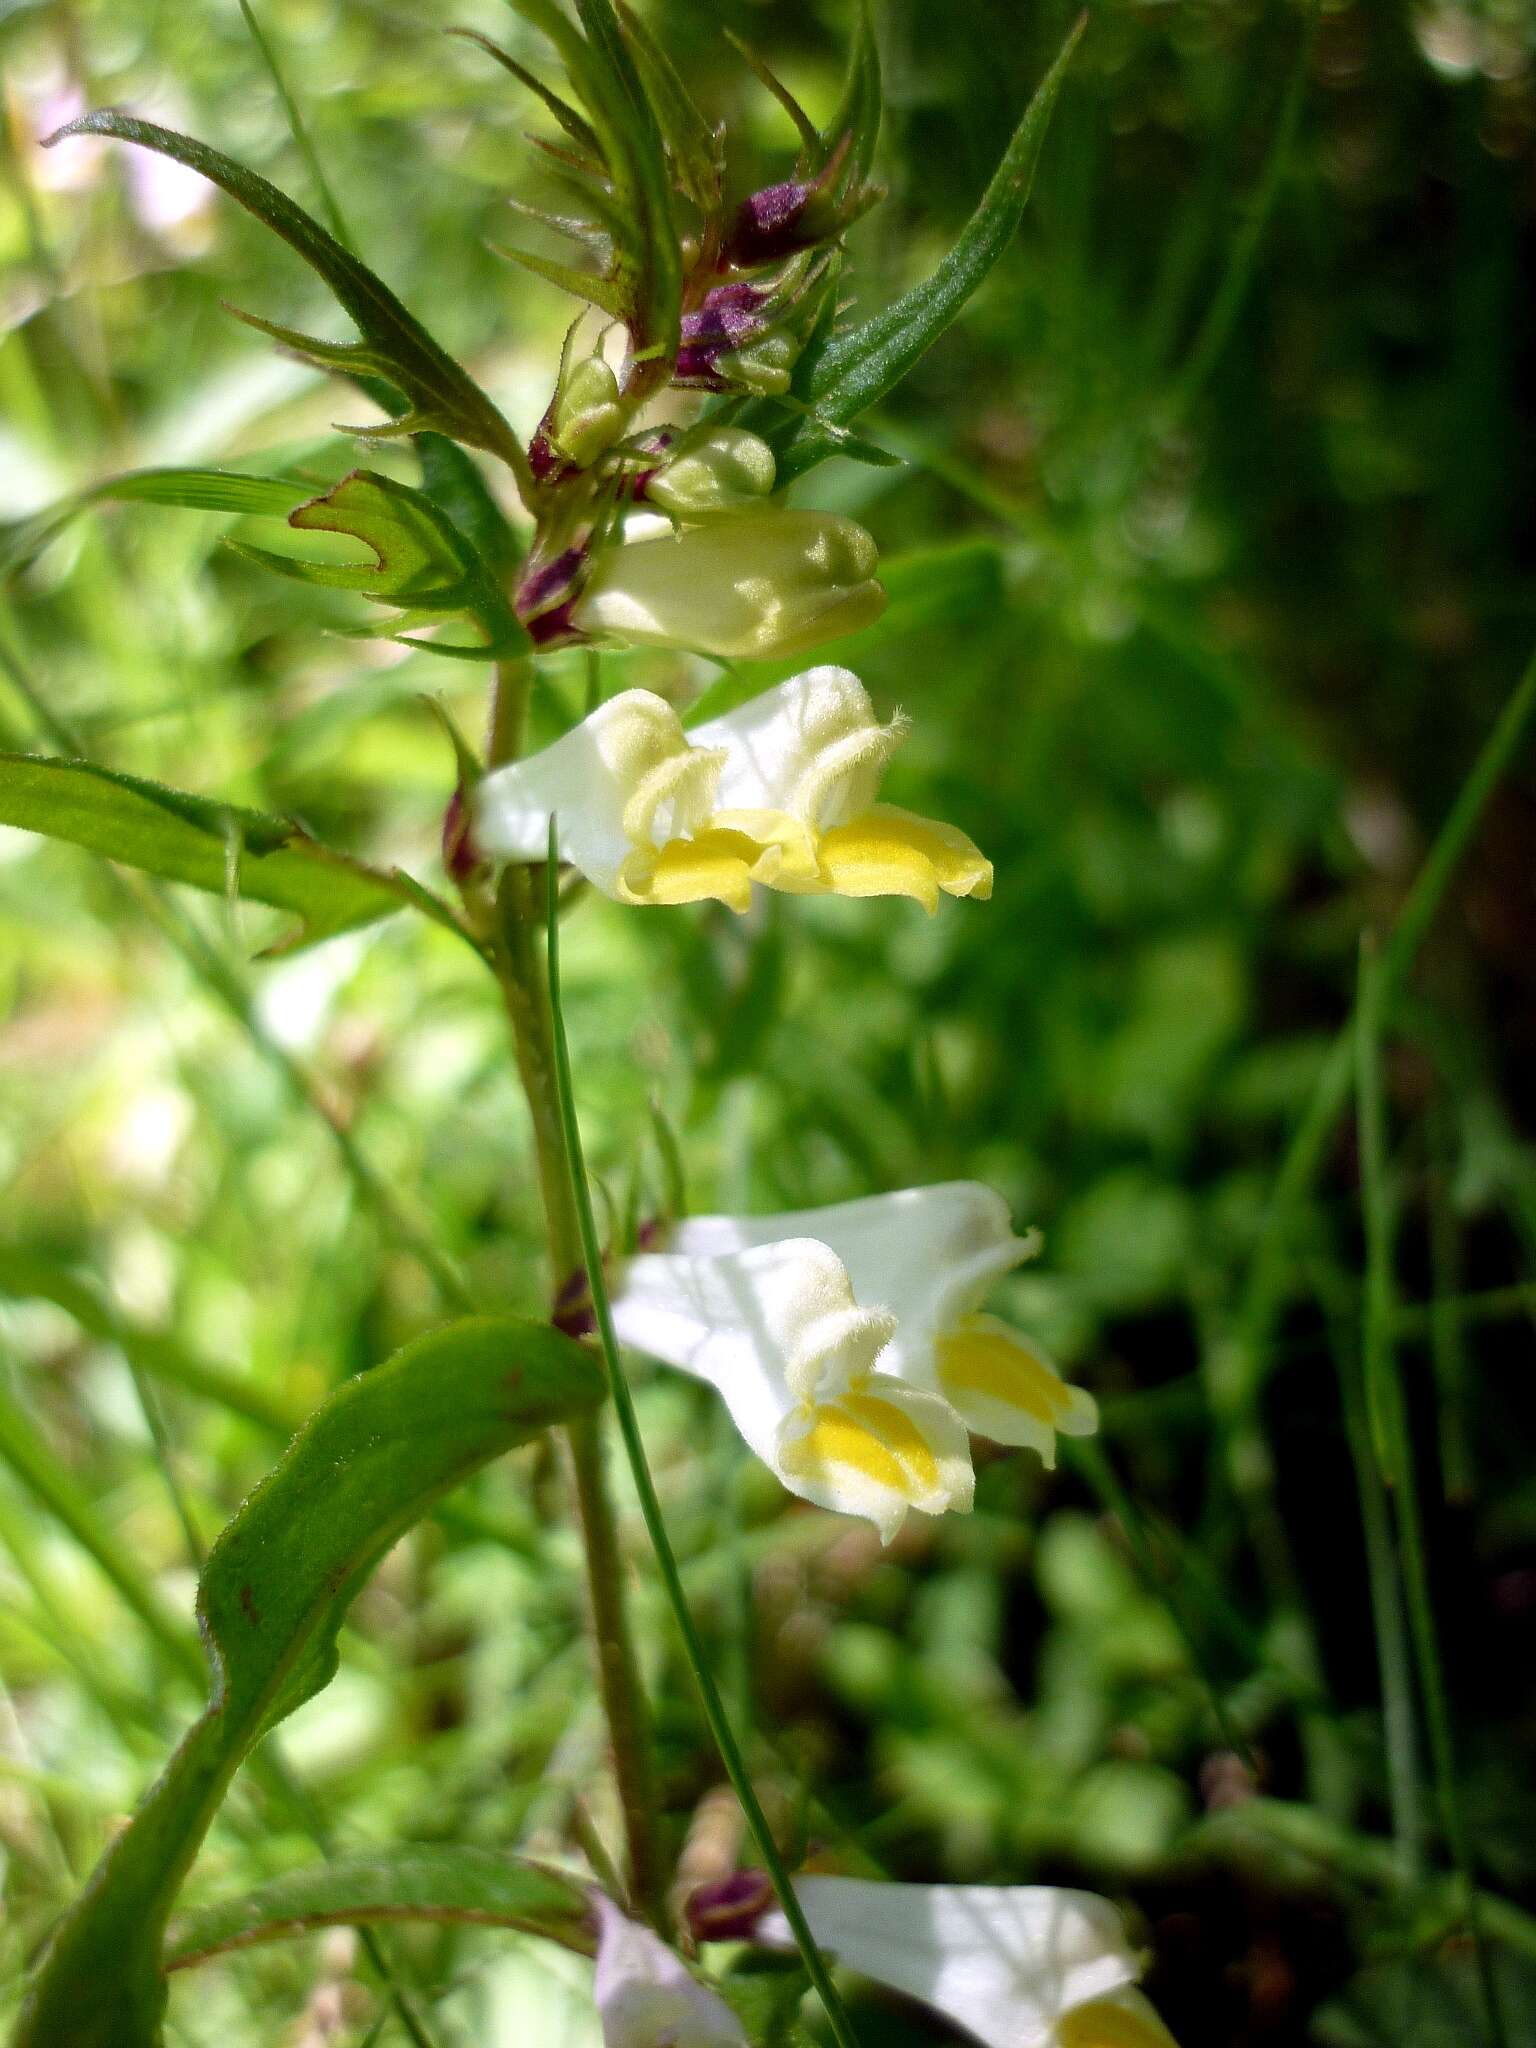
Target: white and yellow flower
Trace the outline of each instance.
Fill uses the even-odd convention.
[[[614,1323],[621,1340],[716,1387],[745,1441],[791,1492],[815,1504],[868,1518],[889,1543],[911,1507],[932,1514],[971,1506],[973,1477],[964,1425],[947,1400],[877,1368],[896,1330],[896,1317],[884,1307],[859,1305],[843,1263],[822,1242],[801,1238],[726,1250],[714,1257],[642,1254],[629,1261],[612,1300]]]
[[[542,860],[549,817],[555,813],[561,856],[606,894],[626,903],[669,904],[716,899],[741,912],[749,906],[753,882],[797,893],[912,896],[933,912],[942,893],[984,899],[991,894],[992,866],[961,831],[875,800],[886,764],[908,730],[904,718],[881,724],[861,683],[849,670],[815,667],[686,734],[667,701],[642,689],[620,693],[542,752],[496,770],[479,785],[474,829],[481,851],[497,860]]]
[[[919,1885],[806,1875],[795,1880],[795,1890],[816,1943],[853,1970],[913,1998],[946,2017],[984,2048],[1177,2048],[1172,2036],[1136,1985],[1142,1971],[1119,1913],[1108,1901],[1088,1892],[1039,1886]],[[759,1922],[753,1938],[778,1946],[793,1945],[784,1915],[772,1911]]]
[[[687,1219],[674,1231],[669,1248],[678,1258],[703,1260],[789,1239],[813,1239],[829,1248],[846,1271],[856,1300],[889,1311],[894,1329],[879,1359],[880,1372],[946,1398],[972,1431],[1002,1444],[1033,1448],[1049,1468],[1054,1465],[1056,1435],[1089,1435],[1097,1425],[1097,1406],[1088,1391],[1068,1385],[1038,1346],[1000,1320],[979,1311],[996,1281],[1032,1254],[1038,1240],[1015,1235],[1007,1204],[996,1191],[977,1181],[957,1181],[877,1195],[820,1208],[761,1217],[708,1216]]]

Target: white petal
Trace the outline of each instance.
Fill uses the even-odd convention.
[[[727,750],[717,801],[722,812],[764,810],[785,812],[819,829],[828,829],[863,814],[876,799],[884,767],[907,729],[900,718],[881,726],[861,681],[848,669],[827,665],[815,667],[755,697],[742,706],[694,729],[690,736],[696,745]]]
[[[645,1253],[629,1261],[612,1304],[620,1339],[716,1386],[746,1442],[789,1490],[816,1505],[869,1518],[888,1542],[911,1507],[934,1514],[971,1507],[973,1479],[964,1424],[946,1401],[873,1369],[888,1347],[894,1325],[889,1313],[857,1303],[846,1270],[824,1243],[795,1238],[704,1258]]]
[[[620,1340],[715,1386],[725,1400],[738,1430],[757,1455],[776,1468],[777,1429],[799,1398],[790,1383],[791,1369],[818,1323],[857,1308],[846,1271],[824,1244],[801,1237],[703,1259],[671,1254],[643,1254],[629,1260],[611,1306]]]
[[[790,1236],[813,1236],[827,1244],[846,1267],[857,1299],[864,1305],[887,1307],[897,1318],[896,1332],[880,1363],[881,1370],[930,1388],[937,1386],[935,1339],[977,1308],[997,1279],[1032,1254],[1034,1239],[1015,1236],[1008,1205],[996,1191],[977,1181],[957,1181],[873,1196],[816,1209],[764,1217],[695,1217],[682,1222],[672,1240],[678,1253],[706,1256]]]
[[[927,1886],[813,1876],[796,1879],[795,1888],[818,1945],[834,1953],[847,1967],[914,1998],[954,2021],[987,2048],[1052,2048],[1062,2016],[1091,2000],[1108,1998],[1135,1982],[1140,1972],[1120,1916],[1109,1902],[1091,1893],[1047,1887]],[[777,1911],[760,1923],[757,1938],[783,1947],[789,1943],[788,1925]]]
[[[650,1929],[629,1920],[603,1894],[593,1894],[600,1932],[593,1992],[601,2021],[604,2048],[749,2048],[748,2037],[740,2021],[715,1991],[696,1981],[678,1957]]]
[[[480,848],[497,860],[539,860],[545,855],[549,815],[557,813],[560,854],[605,893],[615,894],[619,868],[637,844],[662,844],[703,824],[710,813],[722,758],[689,744],[673,707],[653,692],[632,689],[607,700],[581,723],[541,752],[493,771],[478,787],[473,828]]]

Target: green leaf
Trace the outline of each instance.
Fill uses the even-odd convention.
[[[882,91],[879,57],[869,0],[858,0],[856,25],[839,105],[820,136],[825,158],[831,158],[846,135],[850,139],[848,160],[844,175],[850,187],[862,186],[872,165],[882,113]]]
[[[899,645],[916,630],[970,620],[996,610],[1004,600],[1003,555],[997,544],[989,540],[972,540],[950,545],[910,550],[883,560],[879,572],[890,602],[875,624],[839,643],[838,660],[857,670],[870,655]],[[713,683],[683,716],[689,727],[735,708],[803,667],[803,656],[774,662],[740,663]]]
[[[300,924],[271,951],[309,944],[374,921],[420,899],[419,891],[398,874],[386,874],[314,840],[294,821],[196,796],[81,760],[0,752],[0,822],[78,845],[121,863],[219,895],[234,893],[294,914]],[[449,908],[435,899],[438,921],[468,941],[468,936]]]
[[[49,139],[50,143],[74,135],[99,135],[135,144],[163,154],[208,178],[280,236],[317,272],[364,336],[361,343],[338,346],[282,329],[282,339],[332,368],[354,367],[388,377],[409,401],[411,426],[432,429],[505,458],[522,481],[527,477],[522,447],[493,403],[379,278],[290,198],[264,178],[197,140],[108,108],[69,123]]]
[[[338,1631],[351,1602],[382,1555],[454,1484],[550,1425],[596,1409],[604,1391],[601,1371],[587,1351],[551,1328],[506,1316],[457,1322],[412,1343],[385,1365],[351,1380],[323,1405],[215,1543],[201,1578],[197,1605],[211,1672],[211,1701],[55,1933],[25,2003],[11,2048],[158,2048],[166,1996],[159,1947],[174,1897],[236,1770],[265,1732],[327,1684],[338,1664]]]
[[[153,502],[251,516],[285,518],[313,489],[302,482],[201,469],[156,468],[130,472],[109,478],[20,521],[0,523],[0,578],[20,573],[76,517],[105,501]]]
[[[810,412],[787,421],[770,401],[755,406],[738,422],[768,437],[775,450],[779,484],[783,486],[842,449],[835,429],[844,427],[889,394],[952,323],[1011,242],[1028,201],[1036,165],[1062,83],[1087,21],[1086,15],[1078,20],[1026,111],[983,198],[958,239],[930,277],[857,329],[808,348],[797,369],[793,394]]]
[[[538,1935],[589,1954],[594,1946],[588,1902],[582,1887],[554,1872],[481,1848],[462,1845],[407,1845],[377,1856],[315,1865],[291,1872],[251,1892],[186,1914],[172,1929],[164,1963],[168,1972],[190,1968],[228,1951],[302,1935],[321,1927],[412,1920],[490,1925]]]
[[[618,11],[622,29],[655,112],[680,187],[706,214],[720,205],[724,165],[724,133],[704,118],[667,53],[632,7],[619,0]]]
[[[306,562],[241,543],[232,543],[241,554],[295,580],[361,592],[374,600],[417,613],[460,613],[472,618],[484,636],[484,647],[442,650],[491,660],[522,652],[531,644],[527,634],[477,552],[433,497],[381,474],[360,469],[290,513],[288,522],[295,530],[333,532],[358,540],[376,556],[369,566]]]
[[[497,503],[474,460],[454,442],[439,434],[424,432],[416,435],[416,450],[421,469],[422,488],[445,513],[478,554],[499,589],[506,587],[525,553],[518,534]]]
[[[601,156],[601,142],[596,132],[579,113],[494,40],[474,29],[458,26],[445,31],[450,35],[477,45],[537,97],[568,136],[586,156],[597,158]]]

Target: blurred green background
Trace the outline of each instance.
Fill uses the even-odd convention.
[[[1267,1269],[1261,1234],[1285,1154],[1353,999],[1360,935],[1388,927],[1528,658],[1536,624],[1531,512],[1536,21],[1525,1],[1096,0],[1019,239],[966,317],[868,427],[904,466],[826,465],[798,495],[856,513],[881,541],[894,598],[884,623],[837,653],[916,723],[886,793],[965,827],[997,863],[990,907],[767,900],[749,918],[584,906],[568,927],[567,1004],[590,1154],[617,1211],[657,1199],[652,1100],[681,1135],[693,1207],[793,1207],[955,1174],[995,1181],[1047,1248],[997,1299],[1102,1400],[1101,1456],[983,1455],[975,1516],[910,1529],[886,1555],[865,1528],[789,1504],[698,1388],[642,1375],[642,1418],[691,1590],[790,1849],[907,1878],[1084,1882],[1121,1900],[1156,1959],[1148,1987],[1187,2046],[1473,2042],[1480,2014],[1370,1457],[1361,1505],[1342,1389],[1359,1384],[1363,1257],[1360,1152],[1346,1111]],[[180,1676],[135,1623],[103,1560],[189,1614],[195,1559],[312,1402],[440,1314],[431,1279],[337,1148],[337,1128],[493,1302],[541,1301],[537,1196],[495,992],[452,937],[407,917],[264,964],[275,916],[139,891],[75,849],[0,830],[0,1855],[0,2003],[191,1709]],[[289,253],[201,183],[131,152],[36,139],[83,107],[118,103],[206,138],[314,202],[281,107],[234,0],[0,0],[0,521],[120,469],[168,461],[345,473],[350,399],[226,316],[219,301],[339,333]],[[1536,1480],[1532,1480],[1536,791],[1527,754],[1495,794],[1422,951],[1386,1047],[1387,1148],[1373,1183],[1392,1237],[1394,1361],[1410,1412],[1464,1805],[1512,2044],[1536,2037],[1536,1923],[1518,1910],[1536,1872]],[[432,879],[453,765],[424,696],[479,726],[479,671],[336,632],[362,619],[347,599],[271,579],[224,547],[219,517],[144,505],[83,521],[0,598],[0,745],[49,748],[35,699],[110,765],[303,818],[324,836]],[[471,1491],[479,1528],[430,1526],[392,1557],[356,1610],[339,1679],[282,1737],[338,1841],[558,1842],[601,1759],[559,1470],[524,1452]],[[264,0],[262,11],[363,251],[528,432],[545,402],[567,304],[490,253],[547,185],[521,138],[545,118],[446,25],[520,34],[497,7]],[[970,210],[1074,11],[1052,0],[881,0],[887,201],[853,236],[858,307],[876,308],[933,263]],[[732,135],[741,190],[784,169],[793,136],[719,33],[734,27],[821,113],[834,99],[845,12],[805,0],[652,0],[647,14]],[[376,2008],[332,1936],[210,1968],[171,2007],[176,2044],[363,2041]],[[591,2042],[571,1973],[501,1937],[439,1933],[399,1945],[445,2043]],[[675,1826],[712,1840],[714,1767],[628,1510]],[[314,1854],[250,1781],[228,1806],[192,1882],[210,1897]],[[707,663],[605,655],[605,681],[694,691]],[[539,717],[551,735],[584,688],[576,658],[559,657]],[[871,2001],[867,2041],[943,2039]]]

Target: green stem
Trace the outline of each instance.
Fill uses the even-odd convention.
[[[559,995],[559,945],[555,819],[550,819],[546,917],[550,1027],[562,1137],[562,1166],[579,1225],[580,1243],[620,1431],[661,1579],[693,1674],[708,1727],[751,1832],[812,1984],[820,1998],[838,2048],[859,2048],[856,2036],[812,1934],[744,1762],[690,1610],[646,1456],[612,1320],[576,1114],[569,1056]]]
[[[625,1566],[605,1469],[601,1425],[594,1418],[570,1424],[566,1432],[584,1541],[588,1593],[598,1672],[624,1823],[634,1903],[651,1923],[664,1932],[666,1876],[660,1848],[652,1730],[625,1593]],[[551,1299],[558,1309],[563,1291],[582,1270],[582,1240],[565,1160],[549,1002],[541,952],[534,940],[539,915],[528,870],[510,866],[503,875],[497,897],[496,968],[530,1116],[549,1247]],[[490,766],[512,757],[520,745],[532,670],[524,662],[498,665],[489,748]]]

